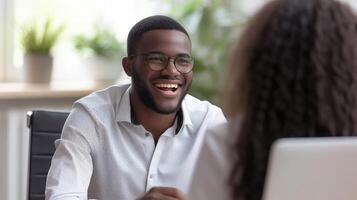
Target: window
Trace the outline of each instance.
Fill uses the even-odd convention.
[[[0,31],[0,44],[0,81],[6,80],[7,77],[10,72],[9,69],[9,63],[10,59],[8,59],[12,57],[12,46],[10,41],[11,41],[13,27],[12,14],[12,8],[13,2],[10,0],[0,0]]]
[[[5,50],[4,43],[4,32],[6,31],[0,31],[0,80],[1,82],[4,78],[4,72],[3,68],[4,64],[4,48]],[[0,30],[5,30],[4,27],[5,15],[4,10],[5,12],[4,0],[0,0]]]
[[[69,80],[76,80],[85,76],[88,70],[82,65],[80,55],[74,50],[72,37],[77,34],[90,33],[94,24],[104,24],[113,30],[121,41],[125,42],[126,36],[131,26],[140,19],[153,14],[163,14],[167,13],[167,3],[171,1],[161,0],[104,0],[100,1],[96,0],[17,0],[0,0],[0,81],[17,81],[22,80],[23,53],[19,41],[19,35],[21,31],[21,26],[34,20],[42,20],[47,17],[52,17],[57,23],[65,23],[65,31],[53,52],[55,58],[53,79],[56,81]],[[241,6],[247,8],[246,10],[255,10],[268,0],[240,0]],[[355,8],[357,8],[357,1],[351,0],[340,0],[349,3]]]
[[[0,81],[17,81],[22,80],[23,58],[23,53],[20,42],[21,27],[25,24],[35,21],[40,23],[49,17],[53,20],[56,25],[64,24],[65,29],[58,43],[53,50],[54,62],[53,81],[74,80],[85,77],[86,71],[85,66],[82,66],[82,58],[75,50],[73,46],[73,37],[76,35],[90,33],[96,24],[104,25],[116,33],[117,37],[121,42],[125,42],[128,31],[137,21],[147,16],[155,14],[164,14],[165,10],[161,0],[136,0],[132,1],[120,0],[104,0],[100,1],[94,0],[78,0],[74,1],[70,0],[0,0],[0,29],[5,31],[0,32]]]

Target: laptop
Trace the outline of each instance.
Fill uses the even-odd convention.
[[[267,172],[263,194],[263,200],[357,200],[357,137],[327,137],[323,138],[291,138],[281,139],[273,144],[268,165]]]

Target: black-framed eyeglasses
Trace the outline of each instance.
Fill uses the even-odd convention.
[[[173,58],[166,55],[162,53],[145,53],[141,54],[135,54],[130,56],[133,57],[137,56],[142,57],[145,62],[147,63],[151,70],[158,71],[160,71],[166,68],[171,60],[173,60],[174,65],[179,72],[182,73],[188,73],[192,71],[194,62],[192,57],[188,55],[182,54],[184,55],[179,55]]]

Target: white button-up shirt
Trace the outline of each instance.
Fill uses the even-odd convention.
[[[201,101],[189,95],[184,98],[181,108],[181,120],[177,118],[175,124],[164,132],[160,137],[156,145],[152,136],[143,126],[132,123],[129,93],[129,85],[114,86],[92,94],[76,102],[64,126],[61,139],[56,141],[56,151],[53,157],[46,184],[46,199],[87,199],[114,200],[132,200],[138,198],[152,187],[157,186],[177,187],[186,194],[190,186],[191,176],[206,130],[211,127],[226,121],[221,109],[205,101]]]

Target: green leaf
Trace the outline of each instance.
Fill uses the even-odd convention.
[[[62,32],[64,28],[64,26],[63,25],[56,28],[53,28],[52,22],[51,19],[47,19],[41,27],[41,24],[37,24],[34,22],[22,26],[20,40],[21,40],[21,44],[26,54],[34,53],[49,54],[54,45],[56,44],[57,40]]]
[[[124,49],[122,44],[116,39],[115,34],[107,29],[101,28],[97,28],[92,36],[86,35],[77,35],[74,39],[74,46],[78,51],[87,56],[98,56],[103,57],[110,58],[123,55],[124,53]]]

